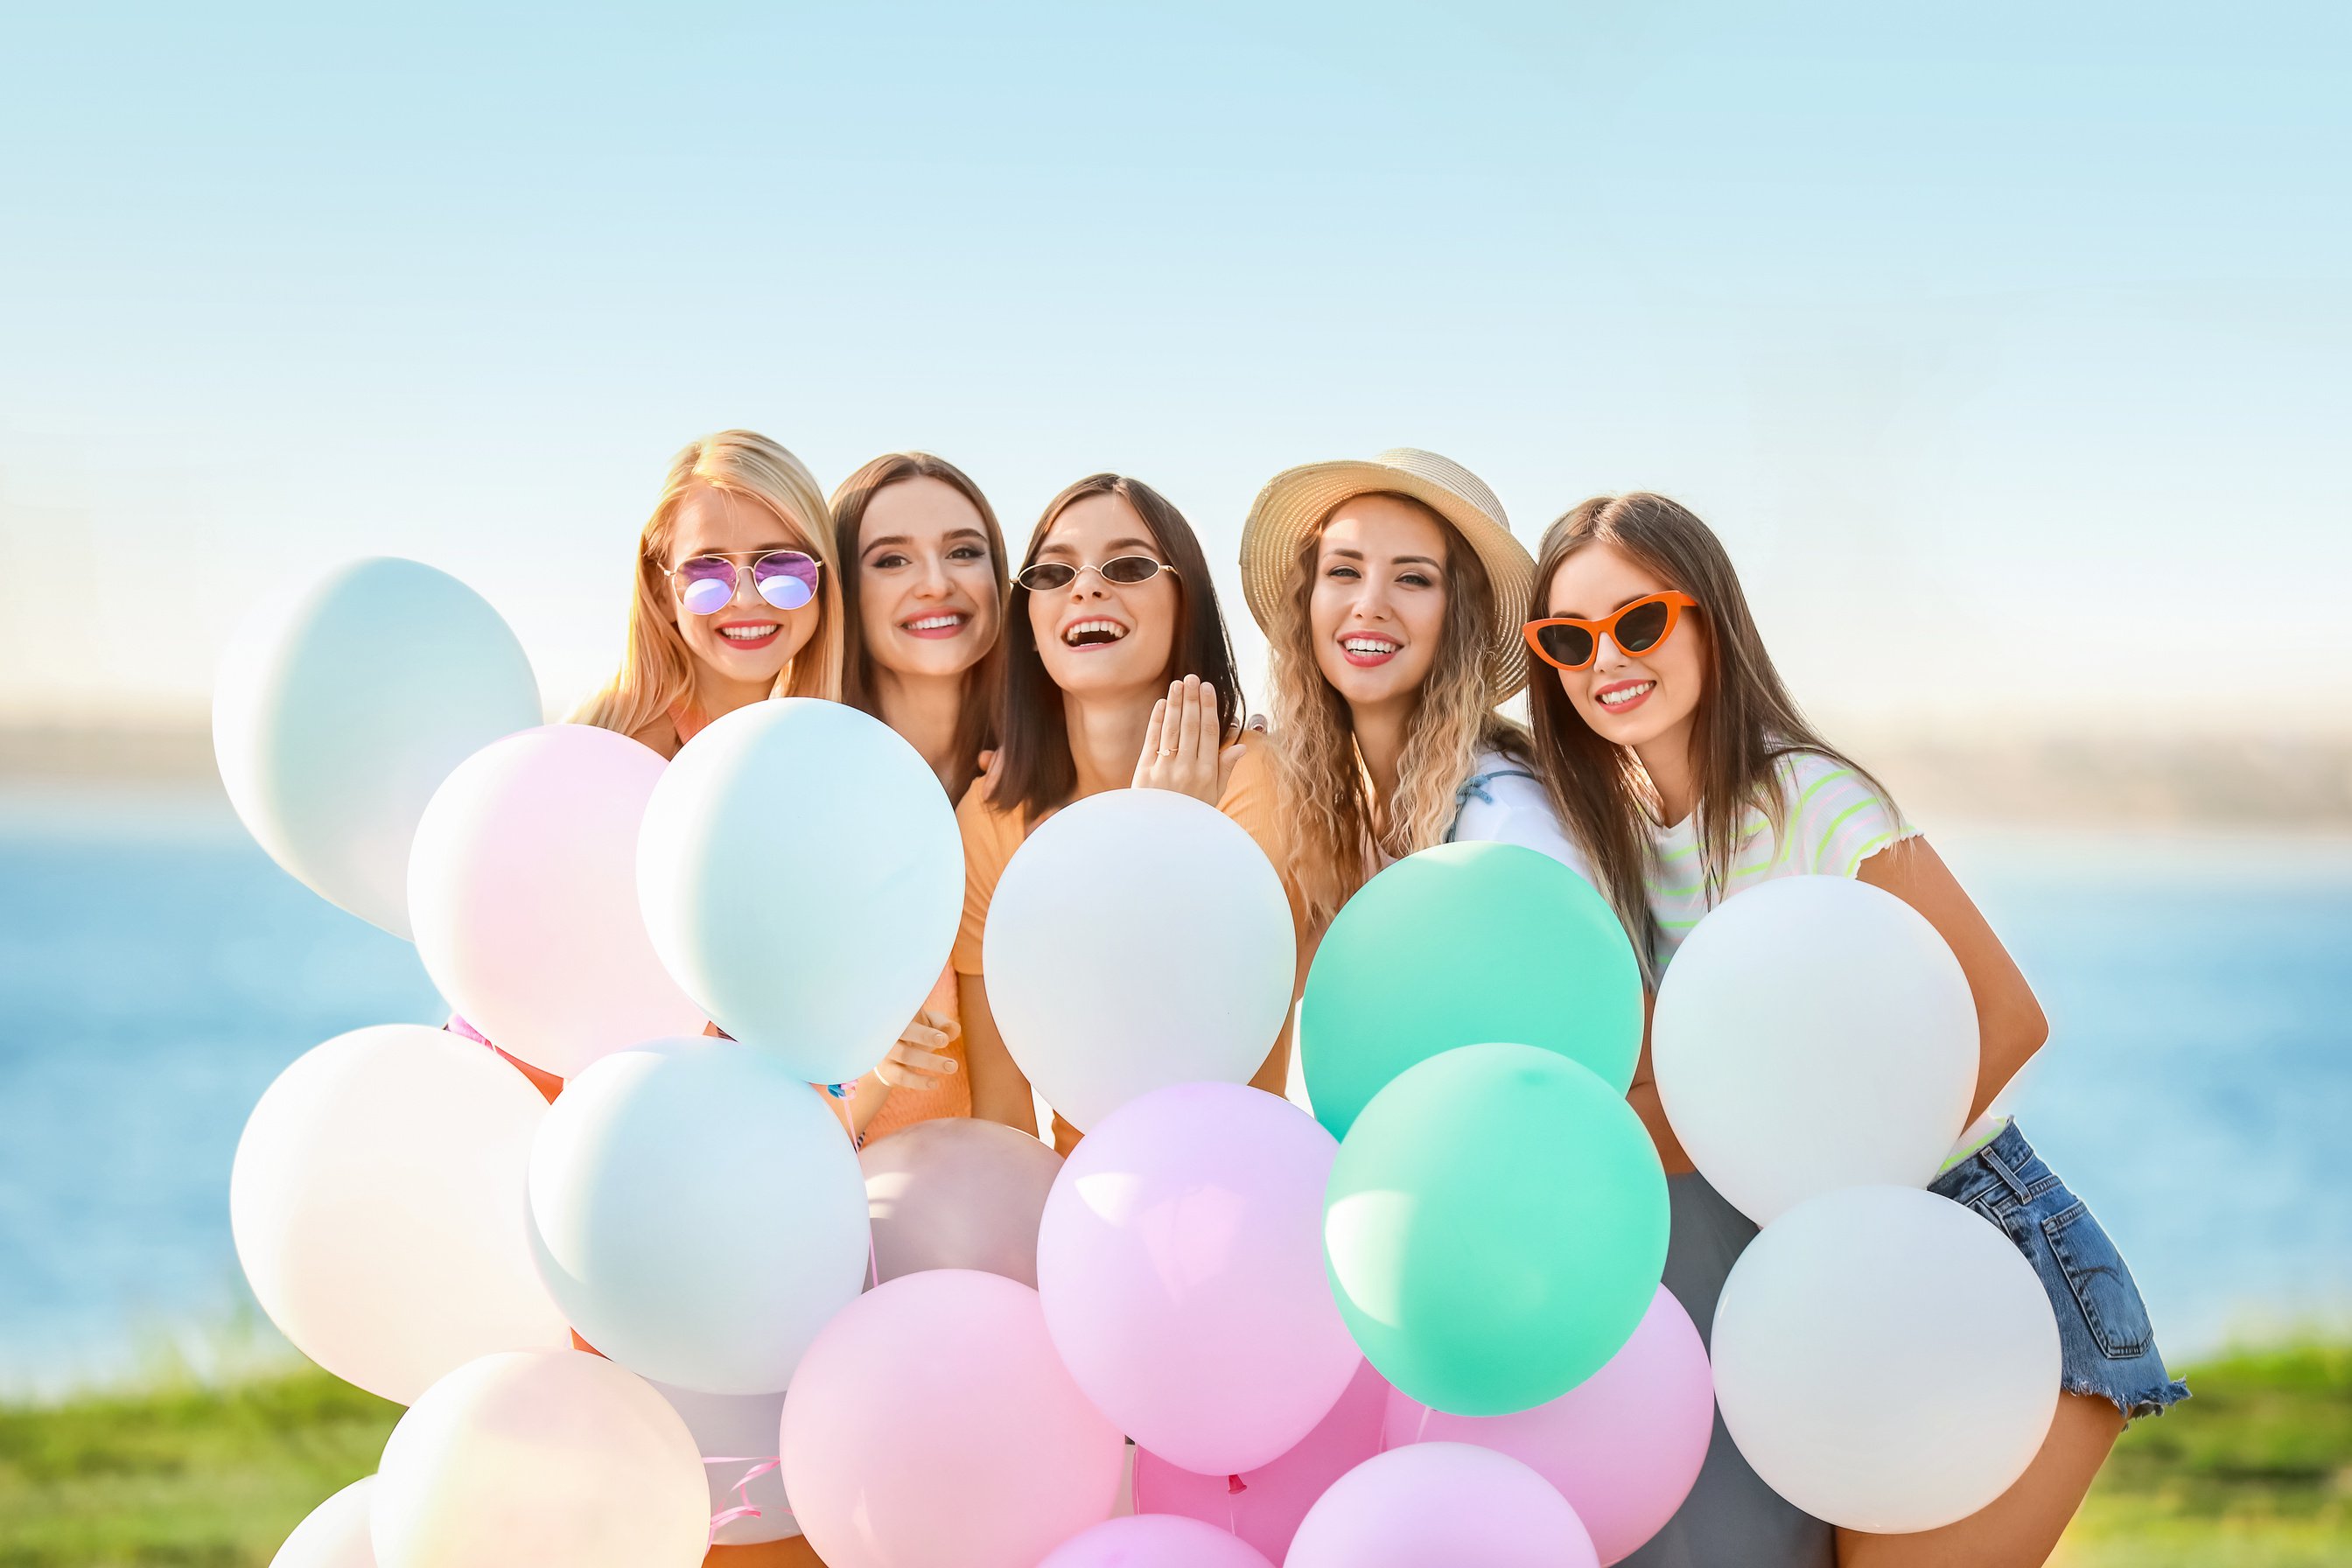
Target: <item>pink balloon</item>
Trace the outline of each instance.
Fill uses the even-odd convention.
[[[1197,1081],[1155,1090],[1118,1107],[1069,1155],[1047,1201],[1038,1242],[1038,1288],[1056,1350],[1087,1395],[1142,1446],[1185,1468],[1205,1473],[1239,1472],[1269,1463],[1297,1444],[1328,1412],[1361,1363],[1328,1287],[1321,1239],[1324,1194],[1338,1144],[1309,1115],[1283,1100],[1244,1085]]]
[[[1039,1564],[1037,1568],[1274,1568],[1260,1551],[1223,1531],[1192,1520],[1161,1515],[1121,1517],[1094,1527],[1069,1540]]]
[[[1267,1465],[1238,1475],[1206,1476],[1185,1470],[1139,1447],[1136,1451],[1134,1492],[1138,1515],[1181,1515],[1234,1533],[1276,1563],[1286,1556],[1299,1524],[1314,1503],[1345,1473],[1380,1451],[1382,1427],[1391,1394],[1390,1384],[1366,1362],[1328,1414],[1299,1444]]]
[[[705,1016],[669,975],[656,952],[640,911],[636,873],[638,830],[665,761],[646,745],[588,724],[555,724],[510,734],[472,754],[446,777],[425,807],[410,850],[408,908],[419,956],[435,984],[472,1026],[504,1051],[567,1079],[606,1054],[649,1039],[700,1034]]]
[[[1283,1568],[1430,1568],[1441,1564],[1498,1568],[1599,1568],[1593,1546],[1575,1511],[1555,1489],[1521,1462],[1486,1448],[1454,1443],[1423,1443],[1381,1454],[1343,1476],[1310,1510],[1295,1539]]]
[[[843,1309],[817,1337],[798,1365],[783,1407],[781,1449],[785,1487],[806,1540],[831,1568],[1029,1568],[1069,1537],[1110,1517],[1126,1462],[1123,1436],[1088,1403],[1055,1355],[1035,1290],[992,1273],[949,1268],[919,1272],[885,1282]]]
[[[917,1123],[866,1146],[858,1156],[867,1195],[875,1269],[883,1282],[919,1270],[952,1268],[981,1269],[1036,1287],[1036,1245],[1043,1209],[1063,1162],[1051,1146],[1011,1127],[970,1116],[949,1116]]]
[[[1590,1533],[1601,1564],[1619,1563],[1655,1534],[1679,1508],[1697,1479],[1713,1432],[1714,1397],[1708,1360],[1696,1329],[1678,1300],[1663,1285],[1626,1345],[1586,1382],[1546,1405],[1496,1417],[1468,1417],[1433,1411],[1393,1391],[1387,1402],[1385,1445],[1392,1449],[1423,1440],[1473,1444],[1509,1456],[1529,1466],[1567,1499]]]

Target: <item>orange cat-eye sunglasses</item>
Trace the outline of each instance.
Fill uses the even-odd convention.
[[[1605,634],[1626,654],[1643,654],[1662,645],[1674,630],[1684,609],[1696,609],[1696,601],[1687,595],[1670,590],[1636,599],[1596,621],[1568,617],[1551,617],[1528,621],[1522,629],[1529,647],[1544,661],[1561,670],[1581,670],[1591,666],[1597,654],[1599,640]]]

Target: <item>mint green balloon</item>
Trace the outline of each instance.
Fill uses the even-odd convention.
[[[1668,1240],[1669,1202],[1664,1173],[1645,1128],[1618,1090],[1561,1055],[1514,1043],[1460,1047],[1407,1069],[1372,1099],[1340,1146],[1327,1189],[1324,1237],[1328,1271],[1345,1324],[1374,1368],[1408,1396],[1449,1414],[1486,1416],[1527,1410],[1573,1389],[1613,1356],[1641,1321],[1661,1281]]]
[[[1314,1113],[1341,1138],[1370,1099],[1407,1068],[1459,1046],[1498,1040],[1523,1042],[1577,1060],[1622,1094],[1632,1084],[1644,1027],[1639,964],[1613,911],[1585,879],[1547,855],[1512,844],[1466,843],[1437,847],[1408,857],[1379,873],[1340,910],[1322,941],[1308,976],[1298,1020],[1302,1068]]]

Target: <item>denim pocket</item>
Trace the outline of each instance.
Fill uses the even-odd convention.
[[[2121,1256],[2084,1203],[2079,1201],[2041,1223],[2055,1259],[2079,1305],[2093,1339],[2105,1356],[2117,1360],[2132,1359],[2147,1352],[2153,1339],[2152,1328],[2142,1296]]]

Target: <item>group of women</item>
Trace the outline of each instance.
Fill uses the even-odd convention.
[[[959,468],[929,454],[894,453],[864,465],[828,499],[799,459],[765,437],[736,429],[695,442],[677,456],[640,539],[625,656],[617,675],[577,715],[672,755],[709,721],[774,695],[845,700],[889,724],[928,760],[957,809],[968,869],[963,927],[932,997],[874,1074],[832,1089],[854,1136],[869,1141],[918,1120],[970,1113],[1036,1132],[1033,1094],[991,1018],[982,941],[997,879],[1030,829],[1071,802],[1121,786],[1171,788],[1216,805],[1263,847],[1292,900],[1301,981],[1319,934],[1353,891],[1391,860],[1450,840],[1509,840],[1550,853],[1585,876],[1614,909],[1652,984],[1706,910],[1760,880],[1804,872],[1861,878],[1911,903],[1947,939],[1968,977],[1980,1022],[1979,1114],[2044,1040],[2045,1019],[2017,966],[1948,869],[1869,773],[1815,735],[1778,677],[1721,542],[1690,510],[1654,494],[1594,497],[1563,514],[1531,559],[1475,475],[1433,453],[1407,449],[1288,469],[1264,487],[1244,529],[1241,566],[1247,606],[1269,642],[1270,724],[1247,718],[1230,640],[1200,541],[1174,504],[1139,479],[1100,473],[1072,483],[1046,505],[1014,566],[988,499]],[[1743,1463],[1719,1425],[1700,1483],[1668,1529],[1629,1561],[1641,1564],[2040,1563],[2049,1553],[2126,1421],[2187,1395],[2167,1374],[2128,1271],[2098,1226],[2009,1121],[1983,1116],[1935,1184],[2008,1233],[2043,1279],[2061,1322],[2065,1384],[2050,1437],[2029,1472],[1991,1508],[1939,1531],[1890,1538],[1836,1531],[1779,1500]],[[1671,1175],[1674,1227],[1666,1282],[1706,1333],[1726,1274],[1754,1229],[1692,1170],[1663,1113],[1645,1050],[1631,1095]],[[715,1550],[713,1561],[815,1561],[801,1544]],[[1286,1030],[1253,1081],[1278,1095],[1288,1075]],[[1525,728],[1496,712],[1526,682],[1538,661]],[[1053,1140],[1066,1152],[1083,1131],[1055,1116]]]

